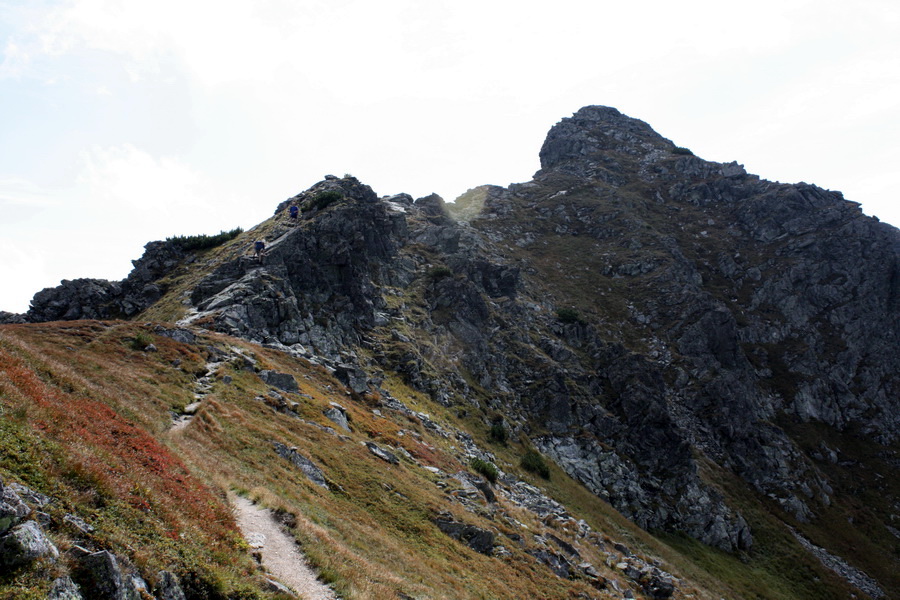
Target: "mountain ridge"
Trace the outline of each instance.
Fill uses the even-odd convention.
[[[865,469],[885,479],[897,457],[900,354],[896,352],[900,309],[900,231],[867,216],[837,193],[806,184],[777,184],[746,173],[741,165],[706,162],[656,133],[650,126],[609,107],[586,107],[552,127],[540,151],[541,170],[527,183],[474,188],[452,205],[437,197],[381,196],[351,176],[329,177],[277,206],[274,217],[209,253],[190,253],[164,242],[152,242],[123,283],[77,280],[37,293],[28,314],[6,319],[33,322],[77,318],[145,318],[207,328],[247,339],[329,367],[354,393],[378,392],[391,373],[445,407],[470,413],[528,440],[572,477],[644,529],[687,535],[728,552],[753,553],[755,535],[736,494],[751,493],[785,522],[809,532],[862,497],[837,469],[846,450],[829,446],[825,439],[864,440]],[[890,547],[897,489],[880,482],[882,498],[856,515],[874,534],[865,555]],[[262,263],[247,253],[254,239],[265,239],[269,248]],[[857,537],[853,532],[821,537],[835,548]],[[296,223],[285,212],[292,202],[304,211]],[[890,566],[866,564],[891,581]]]

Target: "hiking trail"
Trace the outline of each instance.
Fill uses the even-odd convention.
[[[251,547],[259,551],[262,558],[261,563],[265,570],[281,583],[292,589],[304,600],[337,600],[337,596],[331,588],[319,581],[300,550],[295,540],[283,531],[269,510],[256,505],[249,499],[231,494],[230,499],[234,508],[238,525],[245,539]]]

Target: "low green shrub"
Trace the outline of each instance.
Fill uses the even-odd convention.
[[[138,332],[134,337],[129,344],[132,349],[138,351],[143,351],[146,347],[152,343],[152,338],[146,333],[142,332]]]
[[[166,238],[166,241],[175,244],[185,251],[200,250],[215,247],[233,239],[243,232],[242,227],[238,227],[229,231],[222,231],[216,235],[208,235],[176,236]]]
[[[439,266],[432,268],[429,272],[429,277],[434,280],[442,279],[453,275],[453,271],[449,268],[445,266]]]
[[[674,154],[683,155],[688,155],[693,156],[694,154],[690,149],[676,146],[672,149],[672,153]]]
[[[473,470],[483,476],[492,483],[496,482],[498,475],[498,471],[493,463],[477,458],[473,458],[470,464]]]
[[[582,323],[583,321],[579,313],[575,309],[569,308],[561,308],[556,310],[557,317],[561,322],[566,323]]]
[[[505,445],[508,439],[508,433],[503,423],[501,422],[496,422],[491,425],[489,432],[489,439],[493,442]]]
[[[520,461],[520,466],[527,471],[534,473],[545,479],[550,479],[550,471],[541,454],[530,448],[523,456]]]

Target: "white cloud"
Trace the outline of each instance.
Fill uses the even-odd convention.
[[[0,310],[11,312],[23,312],[27,310],[30,300],[35,292],[53,283],[52,279],[48,280],[44,257],[35,251],[33,245],[22,241],[0,238],[0,251],[5,259],[0,262],[0,281],[6,282],[0,289]]]
[[[47,207],[55,205],[57,202],[48,191],[42,188],[35,183],[21,177],[0,175],[0,211],[7,217],[6,211],[14,207]]]
[[[160,215],[167,219],[184,211],[211,208],[209,198],[204,197],[202,177],[188,165],[174,157],[156,157],[130,144],[106,148],[94,147],[83,154],[84,169],[79,177],[79,182],[88,186],[90,203],[104,210],[126,211],[144,218],[149,215]]]

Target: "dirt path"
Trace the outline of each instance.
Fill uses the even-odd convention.
[[[230,496],[239,527],[248,543],[261,552],[262,564],[273,577],[297,592],[302,600],[337,600],[337,597],[331,589],[317,580],[316,575],[309,566],[294,540],[282,531],[269,510],[259,507],[246,498],[238,496]]]

